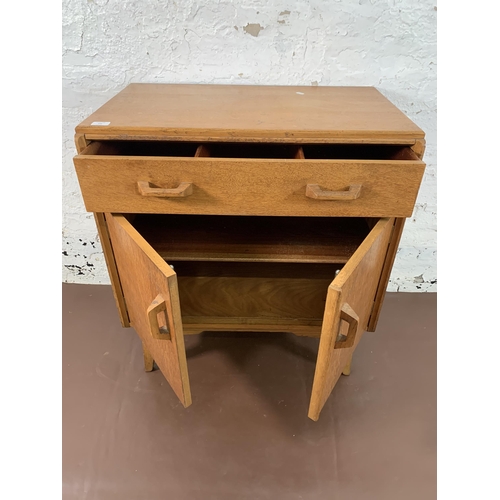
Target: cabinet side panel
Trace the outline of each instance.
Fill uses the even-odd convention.
[[[117,268],[106,221],[103,213],[94,213],[94,217],[98,231],[111,283],[122,326],[125,327],[129,327],[130,323],[126,304]]]
[[[376,328],[385,296],[388,283],[401,237],[406,219],[404,218],[396,218],[395,222],[384,263],[384,264],[375,297],[372,312],[367,327],[367,331],[374,332]]]

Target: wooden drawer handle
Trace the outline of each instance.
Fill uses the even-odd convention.
[[[347,191],[334,191],[322,190],[318,184],[307,184],[306,189],[306,196],[313,199],[322,200],[335,200],[339,201],[354,200],[360,197],[361,190],[362,185],[351,185]]]
[[[152,197],[175,198],[181,198],[186,197],[191,195],[193,191],[192,183],[183,182],[176,188],[169,189],[152,187],[151,186],[150,182],[146,181],[138,181],[137,183],[139,191],[142,196]]]
[[[166,302],[164,297],[159,293],[150,305],[147,310],[147,314],[149,322],[150,328],[150,332],[153,338],[160,340],[171,340],[171,335],[166,326],[160,327],[158,321],[158,314],[163,311],[166,319]]]
[[[354,344],[359,323],[359,318],[355,311],[346,303],[344,303],[341,309],[340,316],[341,320],[343,320],[347,322],[349,326],[348,331],[346,336],[344,336],[339,333],[335,343],[335,348],[351,348]]]

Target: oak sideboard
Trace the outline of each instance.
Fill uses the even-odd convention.
[[[375,330],[406,217],[411,217],[424,171],[425,133],[373,87],[323,87],[130,84],[76,127],[74,163],[86,209],[94,215],[123,327],[133,327],[142,341],[146,371],[157,365],[184,407],[192,403],[183,335],[209,331],[287,332],[320,338],[308,416],[315,421],[342,373],[349,374],[352,355],[364,332]]]

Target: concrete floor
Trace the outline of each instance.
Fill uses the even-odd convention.
[[[316,423],[306,418],[319,340],[284,334],[207,334],[185,337],[193,404],[184,410],[160,372],[144,373],[141,342],[133,330],[121,328],[110,286],[63,284],[63,499],[68,500],[157,500],[299,500],[424,500],[436,498],[436,294],[387,294],[376,333],[366,333],[355,354],[350,377],[342,376]]]

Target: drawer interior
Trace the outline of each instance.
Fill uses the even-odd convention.
[[[197,157],[195,156],[226,158],[258,158],[281,159],[291,159],[296,157],[299,146],[288,144],[262,143],[215,143],[203,144],[192,142],[146,141],[94,141],[80,154],[85,155],[139,156],[146,157]]]
[[[304,144],[302,148],[305,159],[325,159],[380,160],[418,160],[418,158],[412,150],[408,146],[392,145],[378,145],[366,144],[362,145],[354,144]]]
[[[352,144],[302,144],[256,143],[243,143],[217,142],[200,144],[196,142],[146,141],[128,141],[110,140],[108,141],[94,141],[80,154],[84,156],[89,155],[131,156],[152,157],[192,157],[274,159],[307,159],[356,160],[393,160],[415,161],[419,158],[408,146],[394,145]]]
[[[299,146],[291,144],[261,143],[209,143],[203,145],[207,152],[206,156],[218,158],[246,158],[291,159],[296,157]]]
[[[194,157],[197,151],[199,144],[191,142],[146,141],[94,141],[80,154],[85,155],[100,155],[123,156],[161,156],[184,157]]]
[[[165,261],[172,266],[177,274],[182,317],[187,332],[197,325],[214,325],[214,329],[229,328],[233,325],[275,326],[274,331],[282,325],[286,332],[291,326],[309,328],[318,335],[321,327],[328,287],[332,281],[369,233],[377,219],[353,218],[259,217],[138,214],[130,217],[131,223]]]

